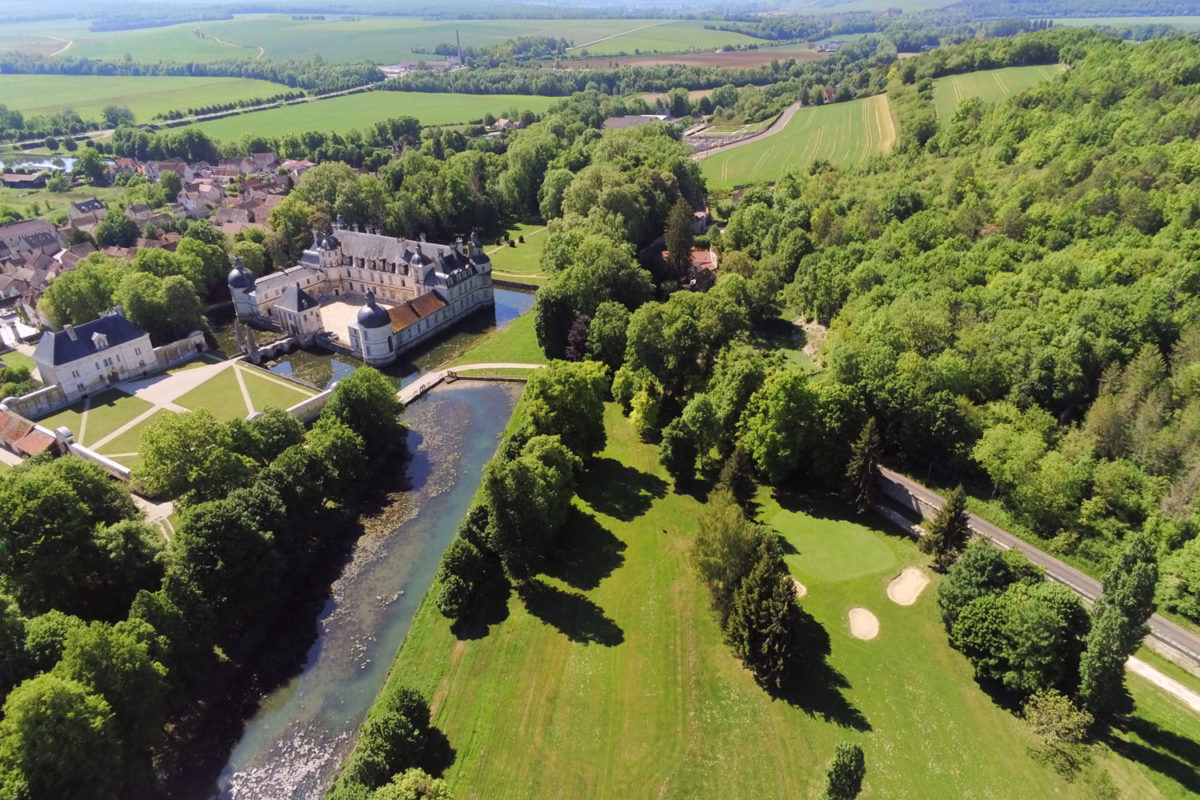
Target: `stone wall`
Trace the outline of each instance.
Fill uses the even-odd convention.
[[[311,422],[317,418],[329,400],[337,385],[336,381],[326,390],[287,409],[286,410],[301,422],[306,424]]]
[[[70,402],[61,386],[55,384],[29,393],[20,397],[7,398],[0,402],[0,408],[13,412],[27,419],[36,419],[56,412],[67,406]]]
[[[153,349],[157,364],[155,368],[146,373],[167,369],[189,360],[207,349],[207,344],[203,333],[199,331],[194,331],[186,337]]]
[[[132,483],[132,472],[129,468],[78,443],[72,442],[68,446],[69,452],[73,455],[87,461],[97,464],[112,476],[126,483]]]

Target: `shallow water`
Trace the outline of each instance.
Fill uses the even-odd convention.
[[[493,456],[518,397],[520,385],[505,383],[461,383],[436,389],[405,410],[412,458],[407,468],[412,488],[392,511],[401,517],[361,537],[349,562],[335,583],[320,617],[318,638],[308,654],[302,673],[265,698],[257,714],[250,719],[219,780],[216,797],[229,800],[285,798],[318,800],[331,782],[412,623],[413,615],[432,581],[439,562],[478,486],[483,465]]]

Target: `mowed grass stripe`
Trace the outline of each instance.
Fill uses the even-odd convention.
[[[424,125],[459,124],[481,119],[488,111],[497,116],[528,110],[541,114],[562,98],[527,95],[479,95],[475,94],[373,91],[242,114],[195,124],[197,128],[212,138],[227,142],[237,141],[246,132],[268,137],[311,131],[343,133],[351,129],[366,129],[376,121],[403,116],[414,116]]]
[[[710,157],[701,162],[702,173],[711,184],[726,187],[757,182],[773,182],[794,166],[802,168],[818,159],[826,159],[839,168],[859,166],[872,156],[890,149],[891,142],[886,132],[891,113],[886,95],[878,96],[842,103],[800,109],[782,132]]]
[[[980,71],[943,77],[934,81],[934,105],[939,120],[943,125],[951,118],[958,105],[968,98],[977,97],[988,103],[999,101],[1015,95],[1040,82],[1054,77],[1066,68],[1061,65],[1035,65]]]

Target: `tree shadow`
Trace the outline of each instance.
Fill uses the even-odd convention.
[[[789,685],[781,689],[767,688],[772,697],[788,703],[810,715],[843,727],[865,732],[873,729],[861,711],[845,698],[843,690],[850,688],[850,682],[827,661],[831,652],[831,642],[828,634],[822,625],[803,609],[798,609],[797,658]]]
[[[572,507],[566,523],[557,535],[554,547],[548,559],[545,574],[561,580],[577,589],[588,590],[596,588],[602,580],[623,564],[626,544],[601,525],[595,517],[578,508]]]
[[[535,578],[518,587],[518,593],[530,614],[557,629],[572,641],[609,647],[621,644],[624,640],[623,630],[603,612],[601,608],[581,593],[564,591]]]
[[[428,732],[424,751],[419,766],[430,775],[434,777],[442,777],[449,768],[456,761],[457,752],[450,743],[448,738],[444,732],[435,726],[431,726]]]
[[[596,511],[626,522],[633,520],[647,512],[655,500],[666,496],[668,488],[667,483],[658,477],[624,465],[612,458],[598,458],[593,460],[578,490],[578,496]]]
[[[463,617],[452,624],[449,631],[459,640],[475,640],[485,638],[490,632],[491,627],[499,624],[509,617],[508,603],[512,588],[510,582],[498,568],[491,577],[483,582],[472,599],[469,610]]]
[[[1190,763],[1176,752],[1164,753],[1142,744],[1125,740],[1110,734],[1106,739],[1108,746],[1116,753],[1130,760],[1138,763],[1176,782],[1193,795],[1200,795],[1200,773],[1195,762]],[[1166,732],[1160,732],[1170,738],[1176,739],[1181,738]],[[1151,723],[1145,723],[1155,728],[1159,727]]]

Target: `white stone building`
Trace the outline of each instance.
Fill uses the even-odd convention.
[[[299,265],[256,279],[237,262],[227,279],[238,319],[269,321],[276,327],[308,337],[315,319],[319,332],[324,330],[318,303],[342,296],[366,297],[366,302],[346,330],[331,332],[369,365],[388,365],[407,349],[444,331],[469,314],[494,304],[490,259],[482,251],[476,235],[465,245],[461,238],[453,245],[434,244],[345,229],[339,222],[337,229],[324,235],[314,234],[314,245],[303,253]],[[313,305],[303,309],[306,297]]]
[[[44,385],[59,384],[69,401],[101,391],[114,383],[139,377],[157,368],[157,361],[148,333],[126,319],[120,309],[115,309],[94,320],[77,326],[66,325],[62,331],[44,333],[38,344],[33,357]]]

